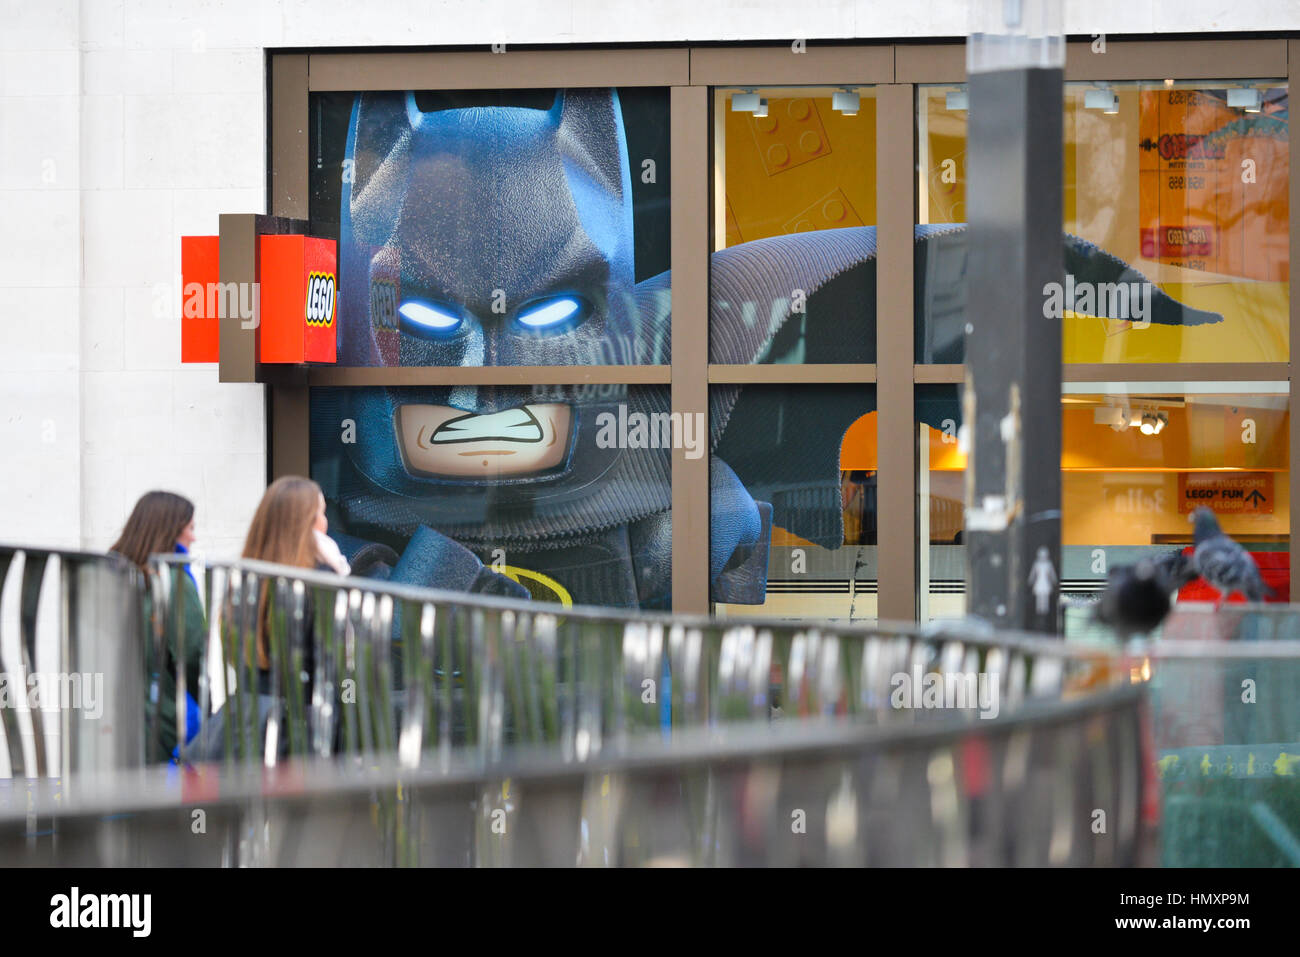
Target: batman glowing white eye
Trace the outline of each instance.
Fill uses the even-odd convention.
[[[526,330],[535,332],[555,331],[575,325],[582,319],[585,308],[584,301],[575,296],[565,295],[543,300],[527,305],[520,311],[516,318],[517,323]]]
[[[404,331],[417,336],[439,338],[455,334],[463,324],[463,316],[455,309],[446,305],[415,300],[408,300],[399,305],[398,312],[401,326]]]

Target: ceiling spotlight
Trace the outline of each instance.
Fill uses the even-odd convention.
[[[860,96],[857,92],[846,90],[834,92],[832,98],[832,108],[846,116],[853,116],[858,114],[860,106]]]
[[[1118,113],[1118,97],[1113,91],[1106,89],[1090,89],[1085,91],[1084,105],[1086,109],[1100,110],[1108,115]]]
[[[1158,435],[1168,423],[1168,414],[1159,410],[1149,410],[1142,413],[1139,428],[1143,435]]]
[[[949,111],[965,111],[969,109],[969,97],[967,91],[962,90],[960,91],[950,91],[945,94],[945,109]]]
[[[1258,89],[1250,88],[1227,89],[1227,105],[1231,108],[1239,108],[1248,113],[1257,113],[1261,111],[1262,96]]]
[[[754,117],[764,117],[768,116],[768,102],[766,98],[760,98],[758,106],[753,112]]]
[[[731,110],[737,112],[746,112],[753,113],[758,110],[762,102],[758,94],[754,92],[734,93],[731,98]]]

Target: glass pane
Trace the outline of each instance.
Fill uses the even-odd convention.
[[[669,417],[669,388],[614,386],[316,388],[311,393],[311,474],[325,492],[330,529],[356,573],[417,585],[574,604],[667,609],[671,608],[671,445],[678,440],[703,452],[704,415],[684,429]]]
[[[869,363],[875,361],[875,289],[876,157],[874,92],[869,88],[795,87],[715,90],[714,166],[715,190],[710,315],[710,361],[716,363]]]
[[[339,238],[339,366],[445,366],[663,363],[669,361],[670,285],[669,182],[669,93],[663,88],[505,91],[334,93],[311,96],[310,216],[313,234]]]
[[[1289,273],[1288,88],[1283,81],[1167,81],[1134,83],[1067,83],[1064,109],[1065,241],[1066,280],[1061,288],[1044,290],[1044,315],[1064,322],[1064,362],[1279,362],[1288,360]],[[964,228],[965,183],[966,93],[962,86],[926,86],[918,89],[917,362],[958,363],[964,355]]]
[[[722,434],[711,463],[711,533],[712,595],[718,615],[873,620],[877,613],[876,532],[876,399],[874,386],[815,386],[714,386],[710,393],[713,432]],[[770,554],[760,555],[751,545],[756,531],[761,548],[770,540]]]
[[[919,618],[921,622],[963,618],[967,608],[965,589],[966,570],[963,540],[966,458],[959,449],[958,434],[962,419],[959,385],[918,384],[914,398],[918,435],[917,475],[918,479],[918,546]]]
[[[1286,601],[1289,593],[1289,437],[1287,384],[1283,383],[1169,383],[1157,392],[1145,391],[1155,383],[1128,389],[1111,387],[1100,393],[1095,384],[1077,386],[1063,397],[1063,466],[1062,583],[1065,594],[1083,599],[1102,590],[1108,568],[1180,549],[1189,552],[1194,544],[1191,515],[1198,506],[1209,506],[1222,530],[1247,548],[1273,595],[1266,600]],[[1200,578],[1180,589],[1179,600],[1217,601],[1219,592]],[[1067,610],[1067,635],[1089,631],[1083,606]],[[1250,394],[1224,393],[1237,387]]]
[[[1222,383],[1068,383],[1062,401],[1062,599],[1067,636],[1109,638],[1109,634],[1090,622],[1091,603],[1104,589],[1109,569],[1179,550],[1190,552],[1195,542],[1191,515],[1198,506],[1210,507],[1221,529],[1244,546],[1258,567],[1270,602],[1289,601],[1289,408],[1286,382]],[[962,420],[958,386],[917,386],[918,456],[918,526],[930,549],[921,551],[920,586],[922,621],[964,614],[965,557],[961,542],[965,459],[955,439]],[[1218,591],[1200,578],[1179,589],[1179,601],[1218,601]],[[1226,600],[1242,601],[1240,593]]]

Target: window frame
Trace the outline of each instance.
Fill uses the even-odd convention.
[[[792,44],[535,49],[362,52],[279,50],[267,53],[268,99],[267,210],[273,216],[305,221],[308,210],[309,99],[312,92],[405,89],[512,89],[578,87],[658,86],[670,88],[671,175],[672,353],[669,364],[654,366],[545,366],[376,369],[260,366],[251,347],[226,350],[224,329],[220,381],[256,381],[267,385],[268,479],[308,471],[309,389],[313,386],[452,384],[669,384],[672,412],[707,412],[709,384],[859,383],[876,385],[878,417],[878,547],[892,559],[879,565],[879,619],[914,622],[918,607],[914,393],[916,384],[964,382],[965,366],[915,363],[913,300],[913,226],[916,215],[916,87],[925,84],[966,82],[964,43],[809,42],[798,52]],[[892,281],[877,283],[877,363],[832,365],[725,365],[708,363],[709,260],[714,192],[713,87],[872,85],[876,98],[878,271]],[[1291,78],[1291,64],[1300,64],[1300,40],[1267,36],[1253,39],[1141,40],[1108,38],[1102,54],[1086,39],[1066,44],[1065,81]],[[672,463],[672,608],[677,613],[708,614],[709,455],[692,460],[674,449]],[[1289,380],[1290,408],[1296,408],[1297,385],[1289,363],[1068,364],[1063,367],[1064,382]],[[1300,296],[1289,301],[1289,349],[1300,345]],[[1300,183],[1300,133],[1290,126],[1290,181]],[[1291,567],[1300,567],[1300,510],[1291,510]],[[1289,221],[1291,264],[1300,248],[1300,216]],[[1290,469],[1290,499],[1300,502],[1300,469]],[[1291,416],[1290,448],[1300,447],[1300,416]]]

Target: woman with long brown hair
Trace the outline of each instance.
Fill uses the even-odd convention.
[[[180,623],[170,614],[164,624],[164,660],[152,666],[146,705],[150,761],[166,761],[177,745],[176,672],[175,649],[181,648],[187,688],[186,739],[192,738],[198,731],[199,717],[193,694],[197,691],[207,631],[201,601],[192,575],[185,565],[185,574],[175,576],[178,590],[172,599],[184,610]],[[138,500],[110,551],[128,560],[148,576],[152,574],[147,560],[151,554],[187,553],[195,538],[194,504],[185,497],[167,491],[149,491]],[[152,623],[152,590],[145,588],[145,620]],[[153,703],[157,701],[158,725],[155,733],[152,723]]]
[[[256,511],[247,535],[242,557],[285,565],[348,574],[348,569],[332,540],[325,535],[328,527],[323,494],[316,482],[300,476],[283,476],[268,487]],[[267,588],[264,584],[259,602],[257,656],[259,669],[265,671],[270,667],[266,637],[268,606]],[[310,627],[307,652],[311,655]]]
[[[336,545],[324,534],[328,527],[323,494],[315,482],[301,476],[287,476],[276,480],[266,490],[254,514],[242,552],[242,558],[295,567],[348,574],[349,570]],[[283,705],[283,692],[289,681],[282,681],[282,687],[273,687],[271,676],[270,632],[272,582],[262,579],[259,591],[256,629],[257,707],[244,716],[247,721],[257,720],[257,726],[248,729],[259,741],[264,738],[268,717],[273,709]],[[231,719],[229,700],[205,727],[203,737],[185,752],[186,759],[217,760],[225,754],[224,723]],[[303,702],[311,702],[314,665],[314,615],[310,600],[305,609],[305,640],[303,672],[297,679],[302,682]],[[287,736],[279,739],[280,752],[285,753]]]

